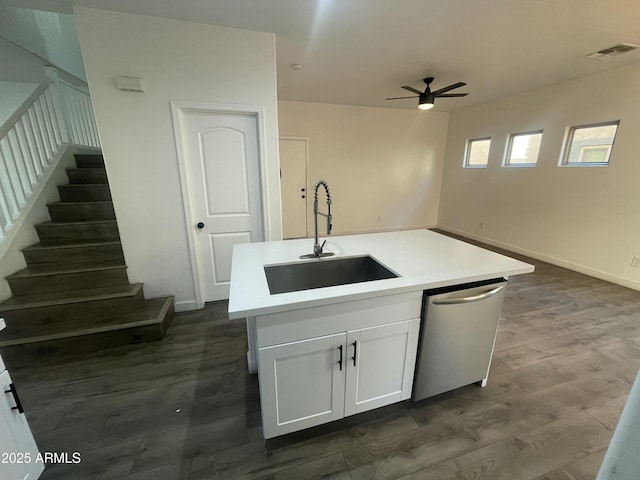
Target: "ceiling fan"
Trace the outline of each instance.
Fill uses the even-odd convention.
[[[449,94],[445,92],[467,85],[463,82],[459,82],[432,92],[430,89],[430,85],[433,81],[435,77],[427,77],[422,80],[427,86],[423,92],[410,86],[402,86],[401,88],[418,94],[414,96],[385,98],[387,100],[393,100],[411,98],[419,98],[419,102],[418,109],[427,110],[433,107],[435,98],[438,97],[463,97],[469,94],[466,93]]]

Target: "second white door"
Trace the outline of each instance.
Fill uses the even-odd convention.
[[[279,146],[281,181],[282,223],[283,233],[283,238],[303,238],[307,236],[307,201],[309,192],[307,191],[306,170],[308,143],[306,138],[280,138]]]

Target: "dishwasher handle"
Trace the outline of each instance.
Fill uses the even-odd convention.
[[[431,302],[435,305],[444,305],[461,304],[474,302],[486,299],[492,297],[504,289],[504,285],[502,285],[487,292],[480,294],[472,296],[466,297],[435,299]]]

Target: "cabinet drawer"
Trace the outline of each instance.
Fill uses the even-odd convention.
[[[322,306],[265,315],[256,317],[257,337],[257,346],[262,347],[289,342],[363,328],[420,317],[422,298],[422,291],[376,297],[369,299],[351,301]]]

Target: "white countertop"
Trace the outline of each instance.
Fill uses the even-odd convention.
[[[336,253],[334,258],[301,260],[298,256],[312,252],[313,239],[306,239],[240,244],[234,246],[233,254],[229,306],[229,318],[233,319],[387,295],[428,289],[533,272],[534,266],[428,230],[411,230],[394,232],[330,237],[321,237],[320,242],[327,240],[324,251]],[[264,269],[265,265],[295,262],[317,262],[341,257],[369,255],[401,276],[396,278],[270,295]]]

